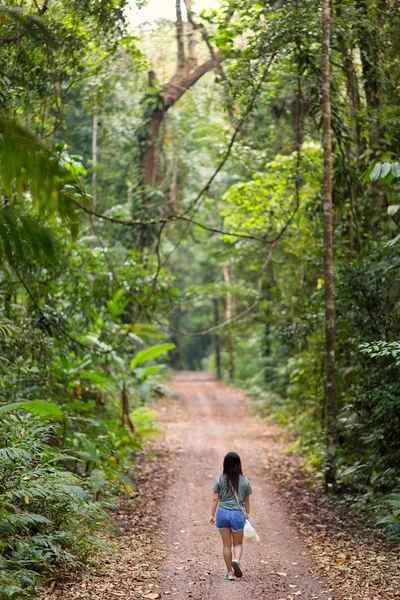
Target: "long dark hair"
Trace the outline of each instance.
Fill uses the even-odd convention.
[[[225,457],[223,463],[223,475],[225,475],[226,481],[226,486],[234,489],[236,493],[238,493],[240,477],[241,474],[243,476],[240,456],[234,452],[229,452]]]

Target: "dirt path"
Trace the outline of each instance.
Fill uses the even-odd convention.
[[[59,584],[42,596],[45,600],[100,600],[170,598],[199,600],[400,600],[400,560],[397,546],[380,537],[349,509],[333,504],[324,494],[313,488],[315,481],[304,468],[301,458],[285,451],[287,444],[281,429],[251,415],[248,402],[241,392],[202,373],[183,372],[175,376],[173,385],[180,398],[158,406],[163,433],[156,442],[157,455],[141,457],[135,467],[136,490],[133,502],[125,503],[117,515],[119,534],[114,538],[115,552],[102,558],[100,565],[87,570],[79,580]],[[246,543],[242,562],[244,573],[242,580],[226,581],[219,534],[207,524],[213,483],[220,473],[223,456],[232,449],[241,454],[244,471],[253,486],[252,511],[261,539],[259,544]]]
[[[167,436],[170,444],[174,445],[177,456],[175,482],[169,487],[162,510],[167,558],[161,573],[162,593],[197,600],[226,600],[273,600],[283,598],[300,598],[312,599],[333,598],[333,593],[312,574],[307,549],[289,519],[276,492],[265,480],[265,470],[268,466],[268,459],[260,442],[263,432],[257,420],[250,417],[242,395],[230,387],[213,381],[204,374],[184,373],[175,377],[174,387],[180,396],[180,415],[167,425]],[[209,514],[212,485],[220,473],[223,457],[230,449],[240,453],[244,469],[253,486],[252,511],[261,540],[259,544],[246,543],[242,562],[244,573],[243,579],[230,582],[224,580],[225,571],[221,555],[221,544],[218,532],[206,524]]]

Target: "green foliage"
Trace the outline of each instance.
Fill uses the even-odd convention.
[[[77,237],[80,210],[79,205],[88,205],[88,200],[79,183],[69,169],[63,165],[61,159],[42,144],[38,138],[23,128],[14,121],[0,118],[0,175],[4,194],[10,204],[12,203],[14,194],[20,202],[30,200],[40,216],[47,219],[59,217],[69,228],[73,237]]]
[[[3,15],[13,21],[18,28],[21,36],[22,33],[28,36],[39,44],[44,42],[50,46],[55,46],[56,42],[53,36],[46,25],[46,21],[42,18],[34,14],[30,14],[24,7],[18,6],[12,7],[0,6],[0,14]]]
[[[157,413],[145,406],[134,409],[130,416],[135,426],[137,434],[143,439],[150,438],[160,431],[159,430],[155,422],[156,416],[157,418]]]
[[[0,406],[0,414],[2,414],[19,409],[23,409],[33,414],[42,416],[47,417],[53,417],[59,419],[63,417],[63,413],[61,409],[55,403],[51,402],[47,402],[43,400],[32,400],[34,401],[22,402],[18,402],[4,405]]]
[[[148,405],[153,398],[169,393],[162,382],[167,352],[176,368],[214,368],[218,347],[222,377],[245,387],[254,398],[256,411],[288,428],[296,436],[290,450],[304,453],[317,470],[323,471],[325,457],[324,324],[321,220],[323,169],[321,149],[320,8],[316,0],[293,3],[226,2],[195,17],[208,29],[209,41],[224,56],[223,68],[203,78],[166,113],[163,81],[175,81],[169,59],[176,54],[173,26],[165,21],[143,26],[138,40],[125,27],[125,0],[37,4],[28,0],[23,8],[14,0],[0,12],[0,271],[0,416],[0,598],[34,597],[41,582],[80,568],[99,545],[92,538],[108,517],[102,502],[134,490],[134,456],[157,431],[156,415]],[[398,529],[399,375],[398,201],[400,114],[397,88],[400,12],[396,3],[350,2],[332,5],[331,97],[332,101],[335,272],[337,309],[338,469],[341,492],[375,508],[385,526]],[[158,164],[154,187],[142,185],[142,156],[149,143],[149,124],[155,114],[164,119],[157,142]],[[230,157],[211,185],[202,190],[220,162],[262,76],[258,97],[230,148]],[[174,220],[160,226],[118,222],[155,220],[183,213],[200,225]],[[198,43],[199,65],[210,56]],[[150,67],[156,71],[151,86],[146,73]],[[138,43],[149,53],[146,66]],[[221,327],[233,314],[240,317]],[[268,75],[264,64],[273,58]]]
[[[166,343],[167,344],[156,345],[141,351],[137,353],[130,363],[130,367],[133,369],[139,364],[143,362],[157,358],[161,355],[174,348],[175,346],[174,344]],[[143,378],[143,373],[141,375]]]
[[[384,179],[386,183],[391,184],[395,179],[400,178],[400,162],[386,162],[382,163],[378,162],[373,166],[369,169],[368,169],[363,178],[364,183],[369,177],[369,180],[374,182],[380,179]]]
[[[108,516],[104,506],[91,500],[85,482],[62,466],[67,457],[60,449],[50,444],[49,440],[54,439],[55,431],[35,418],[22,416],[3,418],[0,434],[1,457],[0,474],[0,599],[36,597],[41,576],[51,577],[56,571],[66,573],[81,568],[88,556],[98,551],[98,540],[92,537],[92,532],[100,529]]]
[[[35,598],[44,582],[79,570],[104,547],[100,530],[107,533],[112,497],[133,492],[135,485],[131,470],[137,452],[157,430],[155,415],[146,405],[154,397],[166,393],[159,374],[163,367],[157,359],[174,347],[155,323],[161,321],[176,294],[172,275],[159,265],[159,258],[153,250],[133,251],[135,232],[108,221],[97,221],[89,211],[109,209],[109,217],[131,219],[132,192],[137,176],[137,149],[132,142],[137,129],[135,107],[143,108],[140,98],[134,96],[143,62],[135,37],[125,33],[125,1],[107,2],[38,3],[27,1],[22,8],[15,2],[0,10],[0,277],[0,598]],[[93,105],[102,113],[99,126],[99,156],[108,169],[91,165]],[[161,88],[147,95],[148,111],[154,110],[161,98]],[[95,170],[98,205],[87,194]],[[120,107],[128,107],[124,124],[119,116]]]

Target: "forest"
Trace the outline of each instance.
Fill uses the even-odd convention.
[[[400,537],[400,4],[395,0],[215,0],[170,0],[171,18],[153,0],[153,20],[141,20],[142,0],[130,7],[126,0],[6,0],[0,13],[0,598],[36,598],[42,585],[79,570],[102,550],[101,529],[112,526],[115,503],[135,490],[131,467],[157,428],[154,400],[172,395],[169,383],[172,371],[204,371],[247,392],[256,414],[282,427],[292,435],[291,451],[303,455],[329,496],[373,520],[375,529],[392,538]]]

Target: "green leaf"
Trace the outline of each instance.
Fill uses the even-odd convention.
[[[81,435],[81,441],[87,456],[87,459],[91,462],[97,465],[101,463],[100,457],[96,447],[95,444],[90,441],[86,436],[87,435]]]
[[[90,482],[92,489],[96,492],[100,491],[103,488],[107,485],[108,481],[107,477],[105,473],[102,469],[95,469],[91,472],[90,477]]]
[[[385,162],[384,164],[383,162],[380,172],[380,178],[384,178],[390,173],[391,169],[391,165],[389,162]]]
[[[52,417],[60,419],[64,416],[62,411],[58,405],[52,402],[48,402],[44,400],[33,400],[35,401],[18,402],[5,405],[0,407],[0,414],[2,414],[16,410],[23,409],[36,415],[46,417]]]
[[[393,216],[399,211],[400,207],[400,205],[392,205],[387,207],[387,213],[389,216]]]
[[[113,471],[112,473],[113,477],[120,481],[124,486],[126,490],[130,493],[134,490],[134,483],[130,477],[126,474],[122,472],[118,471]]]
[[[370,178],[373,168],[371,165],[363,174],[361,178],[361,182],[364,184],[367,184],[370,180]]]
[[[144,362],[148,360],[154,359],[166,352],[175,348],[175,344],[169,343],[164,344],[156,345],[141,351],[137,353],[131,361],[130,365],[132,369],[135,368],[137,364]]]
[[[379,161],[374,167],[371,173],[370,174],[370,180],[372,181],[376,181],[379,177],[381,170],[382,165]]]
[[[385,247],[391,247],[397,244],[400,240],[400,234],[396,236],[394,236],[396,237],[388,241],[385,245]],[[378,264],[380,264],[379,262]]]
[[[137,375],[139,380],[143,380],[152,375],[155,374],[164,368],[164,366],[162,365],[154,365],[143,369],[138,369],[135,371]]]
[[[101,386],[105,386],[111,382],[112,377],[107,371],[82,371],[80,374],[80,378],[86,380],[99,384]]]
[[[391,164],[391,169],[392,173],[395,178],[400,178],[400,164],[399,162],[395,162]]]

